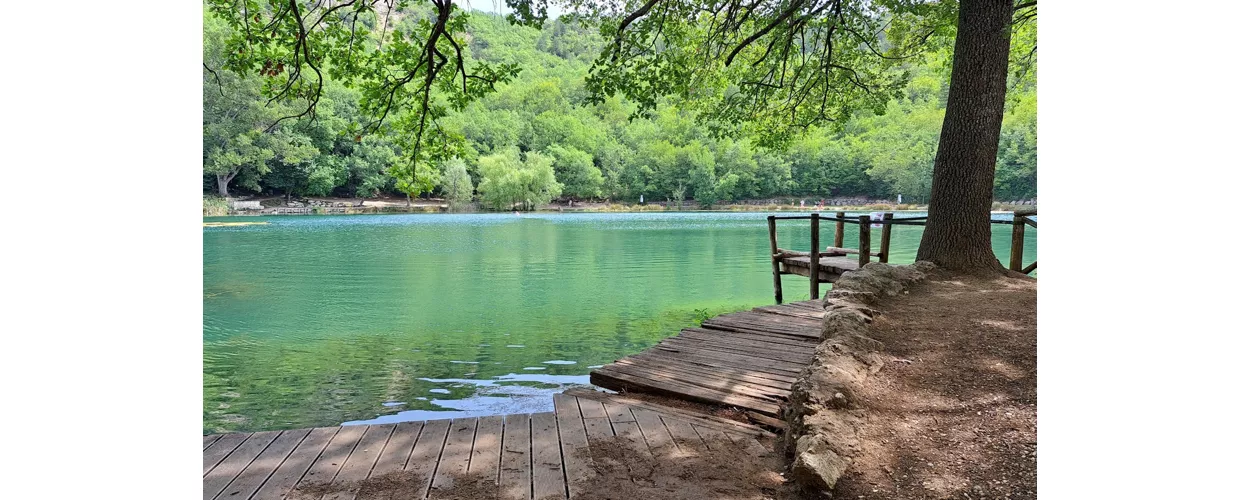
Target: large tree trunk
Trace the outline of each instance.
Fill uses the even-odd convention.
[[[927,222],[917,255],[917,260],[929,260],[946,269],[978,273],[1000,272],[1003,268],[992,251],[990,218],[997,152],[1004,110],[1013,0],[961,0],[959,8],[958,26],[948,100],[933,172]]]
[[[218,192],[220,196],[226,198],[229,196],[228,191],[228,185],[231,179],[231,176],[224,174],[217,174],[217,182]]]

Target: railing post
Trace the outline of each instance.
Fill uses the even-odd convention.
[[[810,299],[815,300],[819,298],[819,226],[820,222],[818,213],[812,213],[810,226],[811,230],[810,270]]]
[[[883,213],[882,219],[884,223],[881,230],[880,245],[880,262],[885,263],[889,262],[889,253],[892,225],[890,222],[893,218],[894,214],[890,212]]]
[[[834,242],[833,246],[837,248],[843,248],[844,246],[843,239],[844,241],[844,224],[845,212],[841,211],[834,214],[837,219],[834,237]]]
[[[869,263],[870,257],[870,217],[867,215],[861,215],[859,218],[859,226],[860,230],[859,235],[859,268],[864,266]]]
[[[1023,267],[1023,246],[1025,219],[1023,215],[1014,215],[1012,227],[1012,237],[1010,254],[1009,269],[1015,271],[1021,271]]]
[[[776,236],[776,221],[775,216],[768,216],[768,225],[769,231],[771,256],[773,272],[774,290],[776,304],[782,304],[782,295],[781,276],[779,262],[777,255],[778,251]]]

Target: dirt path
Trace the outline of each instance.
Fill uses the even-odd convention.
[[[1013,278],[993,280],[941,276],[913,288],[907,295],[889,301],[872,326],[872,336],[884,343],[885,366],[867,381],[858,396],[867,416],[861,429],[862,449],[837,486],[835,498],[960,498],[1036,498],[1036,280]]]

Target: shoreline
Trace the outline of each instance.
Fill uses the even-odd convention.
[[[482,210],[474,203],[455,209],[442,200],[427,200],[407,206],[403,201],[369,200],[370,205],[358,205],[355,199],[312,199],[307,203],[299,203],[294,206],[268,206],[238,209],[228,207],[222,203],[209,207],[204,203],[203,217],[225,217],[306,215],[424,214],[428,213],[483,214],[505,214],[513,211]],[[719,213],[744,212],[926,212],[929,206],[922,204],[903,204],[885,203],[879,200],[868,204],[845,204],[820,207],[773,203],[743,203],[720,205],[707,209],[700,208],[694,203],[683,203],[679,209],[664,203],[654,203],[645,205],[608,203],[582,203],[571,206],[553,203],[526,213],[642,213],[655,212],[688,213],[713,212]],[[1020,209],[1036,209],[1036,203],[1001,203],[997,202],[992,205],[992,212],[1010,212]]]

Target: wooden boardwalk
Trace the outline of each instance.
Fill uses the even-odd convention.
[[[399,471],[412,472],[419,490],[411,498],[436,498],[436,493],[450,488],[453,480],[466,474],[493,477],[502,495],[517,499],[572,498],[592,472],[588,450],[592,443],[614,436],[630,439],[657,457],[667,457],[676,449],[718,450],[729,446],[757,456],[771,451],[769,444],[762,444],[770,434],[754,426],[593,391],[576,390],[554,396],[555,412],[374,425],[365,425],[203,436],[203,498],[234,500],[300,498],[363,500],[356,487],[357,482]],[[328,493],[309,496],[304,491],[288,496],[298,485],[339,485]]]
[[[591,371],[591,384],[618,391],[644,392],[702,403],[736,407],[755,413],[754,419],[776,427],[780,424],[781,406],[790,394],[792,385],[802,368],[808,364],[818,344],[824,313],[820,299],[759,308],[719,316],[703,321],[701,328],[688,328],[649,349]]]

